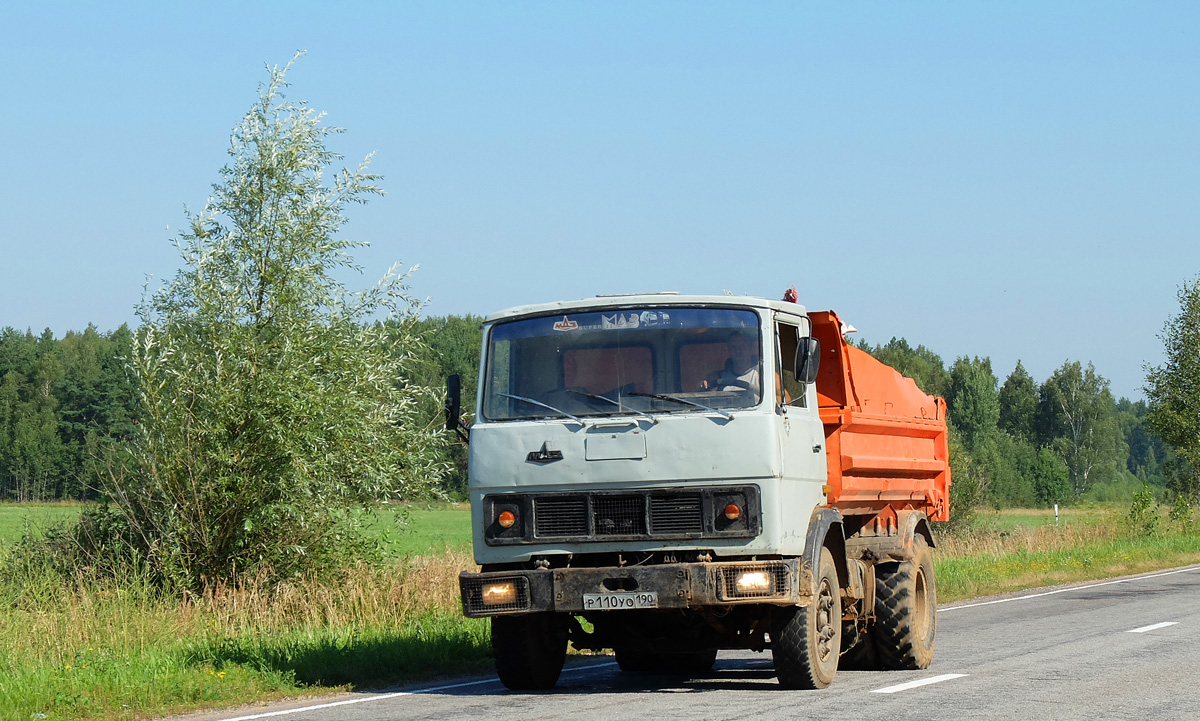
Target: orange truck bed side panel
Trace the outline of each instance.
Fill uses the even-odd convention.
[[[831,311],[809,313],[813,336],[820,341],[822,357],[816,382],[819,411],[825,429],[828,470],[828,503],[848,515],[874,515],[889,506],[896,510],[912,509],[924,511],[931,520],[949,521],[949,489],[951,482],[945,400],[923,393],[912,379],[845,342],[840,319]]]

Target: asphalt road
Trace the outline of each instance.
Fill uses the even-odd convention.
[[[711,674],[690,679],[624,674],[608,657],[568,666],[554,692],[510,693],[492,678],[465,678],[423,687],[350,694],[241,711],[189,716],[193,720],[249,721],[266,717],[290,721],[449,719],[607,721],[611,719],[681,720],[752,719],[922,719],[1193,719],[1200,715],[1200,566],[1050,590],[939,608],[937,646],[931,668],[912,672],[840,671],[832,686],[822,691],[782,691],[775,683],[769,653],[723,652]]]

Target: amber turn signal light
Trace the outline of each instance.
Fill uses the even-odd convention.
[[[499,526],[505,529],[511,528],[516,523],[516,517],[513,512],[506,510],[500,513],[497,517],[497,522]]]
[[[724,516],[731,521],[736,520],[741,517],[741,510],[739,506],[735,504],[728,504],[724,510]]]

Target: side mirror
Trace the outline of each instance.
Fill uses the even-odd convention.
[[[447,388],[444,406],[446,425],[446,431],[457,432],[461,425],[461,380],[459,375],[455,374],[447,376]]]
[[[820,344],[817,338],[809,336],[798,339],[797,351],[794,361],[794,373],[798,381],[805,384],[814,382],[817,376],[820,360]]]

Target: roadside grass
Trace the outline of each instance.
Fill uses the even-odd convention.
[[[200,597],[166,597],[138,579],[58,578],[32,571],[26,577],[0,577],[0,721],[34,719],[141,719],[186,711],[315,694],[348,688],[369,688],[491,668],[488,623],[461,617],[456,576],[460,571],[475,568],[469,550],[469,511],[464,504],[431,504],[403,508],[407,526],[402,528],[387,511],[364,522],[366,532],[379,539],[388,559],[382,567],[355,566],[334,579],[297,581],[269,589],[255,585],[217,588]],[[1059,519],[1040,511],[1005,512],[952,535],[936,530],[935,568],[940,602],[1067,582],[1087,580],[1200,562],[1200,535],[1163,520],[1156,535],[1142,535],[1126,523],[1123,509],[1087,509]],[[28,511],[30,516],[78,513],[78,506]],[[5,566],[8,543],[0,543],[0,570]]]
[[[1013,524],[1009,530],[987,523],[958,533],[935,536],[934,562],[938,599],[941,603],[1038,587],[1106,578],[1192,564],[1200,562],[1200,535],[1195,527],[1185,529],[1161,519],[1158,534],[1143,534],[1129,526],[1123,512],[1115,509],[1100,509],[1083,512],[1072,521],[1055,525],[1051,514],[1049,523],[1038,525]]]
[[[355,687],[371,687],[481,669],[491,662],[487,623],[463,618],[459,610],[456,574],[472,564],[469,555],[445,551],[442,555],[410,557],[386,568],[355,567],[334,582],[298,581],[268,590],[254,586],[216,589],[206,595],[182,599],[165,597],[135,578],[120,582],[81,577],[67,581],[42,575],[6,580],[0,589],[0,720],[135,718]]]

